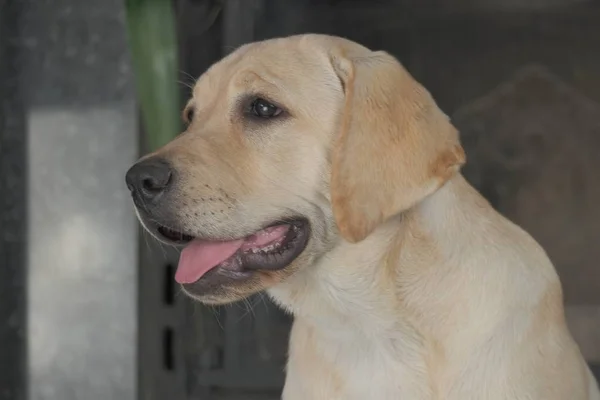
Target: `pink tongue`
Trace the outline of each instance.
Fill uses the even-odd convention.
[[[192,283],[198,280],[207,272],[233,255],[244,243],[243,239],[227,242],[212,242],[196,239],[184,248],[180,256],[179,263],[175,276],[175,279],[179,284]]]
[[[213,242],[196,239],[186,246],[183,250],[180,256],[178,268],[175,275],[175,279],[179,284],[194,283],[210,270],[223,262],[235,254],[239,249],[246,250],[263,247],[272,243],[282,240],[289,229],[289,225],[279,225],[262,230],[253,235],[248,238],[225,242]]]
[[[262,247],[272,244],[276,243],[284,238],[289,229],[289,225],[279,225],[277,226],[270,227],[260,231],[253,235],[246,238],[242,247],[245,250]]]

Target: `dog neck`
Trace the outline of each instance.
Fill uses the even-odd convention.
[[[453,262],[453,249],[442,248],[440,244],[450,242],[443,237],[452,237],[452,243],[460,243],[456,230],[465,228],[459,224],[461,217],[459,195],[468,185],[461,176],[457,176],[411,210],[384,223],[362,242],[355,244],[342,241],[316,264],[297,273],[285,282],[268,291],[272,297],[295,316],[315,326],[320,331],[339,335],[343,332],[362,333],[369,336],[396,335],[400,331],[407,335],[428,336],[441,329],[435,315],[424,316],[422,310],[439,310],[439,317],[448,312],[444,301],[452,290],[443,286],[444,278],[456,266]],[[471,201],[486,203],[476,192],[467,190],[467,195],[471,194]]]

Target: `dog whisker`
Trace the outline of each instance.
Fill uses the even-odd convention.
[[[193,90],[194,86],[195,85],[179,80],[176,82],[184,86],[189,89]]]

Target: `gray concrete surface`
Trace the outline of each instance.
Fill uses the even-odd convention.
[[[120,0],[90,0],[79,2],[68,0],[20,0],[21,20],[17,22],[22,59],[20,82],[24,101],[28,145],[29,211],[28,308],[28,339],[29,396],[30,400],[132,400],[136,398],[136,337],[137,227],[123,178],[127,168],[137,155],[137,124],[132,79],[124,25],[124,2]]]

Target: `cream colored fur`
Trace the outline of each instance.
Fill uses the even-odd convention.
[[[312,224],[311,242],[303,254],[284,271],[258,273],[252,283],[224,287],[220,295],[192,295],[207,303],[226,303],[266,289],[275,301],[294,315],[284,400],[600,400],[597,386],[565,323],[561,287],[554,268],[542,248],[525,232],[495,211],[458,172],[465,159],[458,134],[427,92],[391,56],[340,38],[317,35],[304,35],[246,45],[218,63],[199,79],[187,109],[196,110],[186,133],[156,153],[172,161],[186,183],[179,192],[177,208],[181,226],[195,234],[232,237],[247,234],[289,209],[306,216]],[[248,93],[262,93],[285,107],[289,115],[279,122],[260,124],[246,123],[237,112],[237,99]],[[215,193],[227,200],[227,208],[218,212],[212,198]]]
[[[529,235],[494,211],[459,175],[404,216],[398,217],[379,227],[361,244],[341,243],[309,273],[300,272],[269,292],[295,315],[284,399],[437,399],[454,400],[477,399],[501,400],[599,399],[598,388],[565,324],[559,280],[544,252]]]

